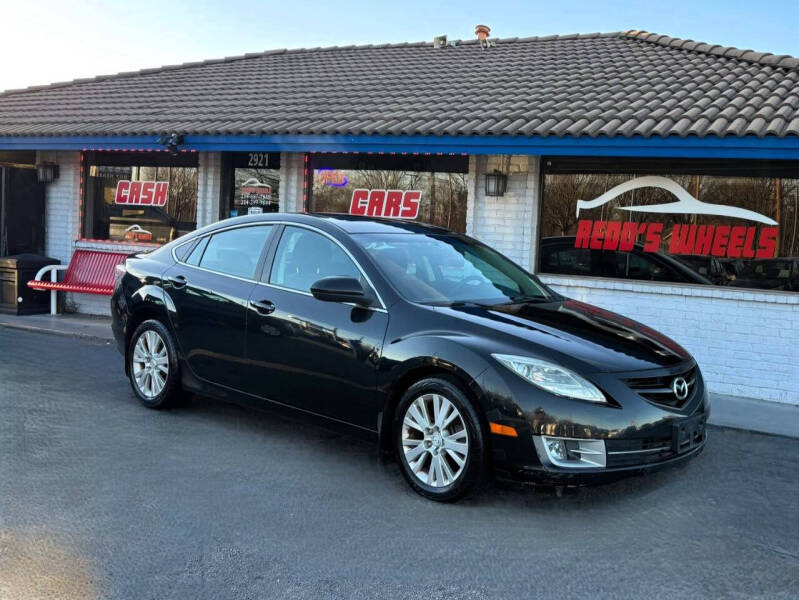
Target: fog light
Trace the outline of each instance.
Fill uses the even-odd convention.
[[[604,439],[559,438],[546,436],[532,436],[539,458],[543,465],[568,468],[606,468],[606,451]]]
[[[566,460],[567,456],[566,447],[564,441],[559,439],[550,439],[546,441],[547,452],[551,457],[560,460]]]

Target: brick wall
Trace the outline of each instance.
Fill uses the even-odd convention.
[[[300,153],[281,153],[281,167],[279,188],[280,208],[280,212],[301,212],[303,205],[304,154]]]
[[[532,263],[533,241],[535,235],[534,220],[537,214],[537,203],[534,199],[538,196],[540,158],[532,156],[511,156],[509,167],[505,156],[471,156],[470,161],[470,170],[468,182],[467,233],[495,248],[525,268],[529,268]],[[508,172],[507,190],[503,196],[493,197],[485,196],[485,174],[495,171]]]
[[[197,224],[198,228],[211,224],[219,220],[220,208],[221,178],[221,152],[200,152],[198,158],[198,193]]]
[[[47,255],[60,260],[63,264],[67,264],[72,254],[74,240],[78,237],[79,225],[79,218],[80,152],[39,152],[37,160],[59,164],[59,178],[52,183],[46,185],[45,223],[46,231],[45,251]]]
[[[786,293],[731,290],[698,286],[673,286],[662,284],[542,275],[542,279],[562,294],[633,318],[671,337],[692,353],[700,365],[711,392],[769,400],[799,405],[799,295]]]

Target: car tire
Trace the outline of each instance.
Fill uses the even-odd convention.
[[[129,378],[133,392],[141,403],[148,408],[159,409],[169,408],[178,405],[182,397],[179,372],[179,364],[174,342],[170,333],[166,326],[158,320],[151,319],[143,322],[138,326],[131,337],[127,356]]]
[[[485,435],[480,420],[470,399],[455,382],[443,377],[430,377],[419,381],[408,388],[400,400],[394,414],[392,431],[394,450],[403,475],[410,486],[418,493],[427,498],[442,502],[456,501],[475,491],[483,483],[487,469],[487,455]]]

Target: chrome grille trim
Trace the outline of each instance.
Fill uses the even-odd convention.
[[[671,446],[663,446],[659,447],[637,450],[613,451],[608,451],[607,454],[610,455],[619,455],[642,454],[659,452],[671,450]]]
[[[670,408],[681,408],[690,402],[695,395],[698,374],[696,364],[689,368],[675,373],[664,373],[660,375],[652,375],[641,377],[628,377],[623,380],[631,390],[652,403]],[[679,377],[685,379],[688,389],[688,395],[682,400],[677,398],[672,387],[672,382]]]

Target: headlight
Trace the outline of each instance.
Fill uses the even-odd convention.
[[[500,354],[491,355],[506,367],[527,381],[539,387],[556,395],[593,402],[606,403],[606,399],[600,390],[588,381],[575,373],[558,365],[542,360],[528,357]]]

